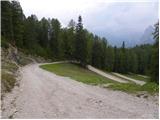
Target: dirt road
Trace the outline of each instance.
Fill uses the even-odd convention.
[[[118,73],[114,73],[113,71],[113,74],[120,77],[131,81],[135,83],[140,85],[144,85],[146,82],[134,79],[128,77]]]
[[[88,65],[87,68],[92,71],[98,74],[110,79],[121,83],[127,83],[129,82],[124,79],[122,79],[118,77],[112,75],[102,71],[90,65]]]
[[[38,67],[38,64],[31,64],[33,65],[28,65],[22,68],[21,75],[20,86],[15,88],[12,92],[4,97],[2,109],[3,109],[2,116],[4,118],[158,118],[158,106],[153,100],[136,97],[122,92],[109,90],[94,86],[87,85],[70,79],[71,78],[61,77],[49,72],[42,69]]]

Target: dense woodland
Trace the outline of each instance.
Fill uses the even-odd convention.
[[[1,31],[2,39],[1,43],[2,47],[7,47],[8,42],[9,43],[18,48],[18,49],[30,54],[42,56],[46,58],[49,58],[53,60],[74,60],[79,61],[84,68],[86,64],[90,64],[98,68],[103,70],[124,73],[130,73],[128,72],[147,75],[151,76],[152,80],[158,83],[159,79],[159,22],[155,24],[155,32],[153,34],[155,41],[155,45],[148,45],[150,44],[136,46],[132,48],[126,48],[125,42],[123,42],[121,47],[117,48],[116,46],[112,46],[108,43],[106,38],[102,38],[98,36],[93,34],[83,27],[82,18],[80,15],[78,18],[77,24],[73,19],[69,22],[68,27],[62,28],[61,23],[57,20],[59,19],[51,18],[46,19],[45,17],[40,20],[35,16],[37,15],[32,15],[26,18],[20,5],[19,1],[1,1]]]

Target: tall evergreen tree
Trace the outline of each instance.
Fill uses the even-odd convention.
[[[69,47],[68,58],[70,59],[74,59],[75,57],[74,58],[75,44],[75,35],[76,27],[76,23],[72,18],[68,25],[67,35],[68,37],[68,41],[66,42],[69,42]]]
[[[79,16],[78,21],[78,23],[76,27],[76,34],[75,49],[75,57],[77,61],[80,61],[81,65],[84,66],[85,66],[85,65],[87,61],[87,44],[86,35],[83,29],[82,19],[81,16]]]
[[[82,19],[79,15],[77,26],[73,19],[66,28],[61,28],[60,22],[56,19],[49,19],[43,18],[39,21],[35,15],[32,15],[27,18],[26,19],[24,15],[21,7],[19,1],[1,1],[1,33],[4,43],[8,42],[13,45],[15,45],[19,48],[24,48],[32,54],[40,55],[44,57],[44,56],[51,57],[62,60],[63,59],[70,59],[70,60],[74,59],[80,62],[84,66],[87,64],[91,64],[96,67],[102,69],[123,73],[131,72],[141,74],[146,74],[146,75],[150,72],[152,80],[158,83],[159,77],[159,33],[159,21],[155,26],[155,32],[153,33],[155,41],[156,41],[154,45],[141,45],[131,48],[125,48],[125,41],[120,48],[109,46],[105,38],[101,38],[95,35],[95,36],[87,30],[83,28]]]
[[[101,60],[102,56],[102,47],[98,36],[95,36],[92,50],[92,65],[98,68],[99,68],[103,67],[101,65],[102,60],[101,62],[102,58]]]
[[[20,47],[23,47],[23,35],[24,27],[23,23],[24,24],[23,22],[25,18],[20,4],[18,1],[13,1],[11,2],[12,6],[12,18],[13,32],[13,41],[15,41],[15,44]]]
[[[39,31],[38,35],[39,43],[41,46],[45,48],[49,47],[49,39],[48,35],[49,31],[49,23],[47,19],[46,18],[42,18],[40,22],[39,23]]]
[[[13,25],[12,21],[13,23],[12,18],[12,4],[8,1],[1,1],[1,35],[10,41],[12,44],[16,42],[14,41],[13,40]]]
[[[59,49],[60,45],[60,30],[61,26],[59,21],[56,19],[52,19],[51,22],[51,33],[50,46],[54,57],[57,58],[61,55],[59,55],[60,51],[60,47]]]
[[[123,40],[122,47],[122,51],[120,53],[120,71],[118,72],[125,73],[126,73],[127,69],[126,71],[127,67],[127,60],[126,53],[125,42]]]
[[[151,70],[151,79],[156,82],[159,83],[159,22],[155,24],[155,32],[153,33],[155,41],[155,43],[153,47],[153,53],[152,51],[153,56],[152,54],[151,65],[152,65]]]
[[[117,70],[118,64],[118,53],[116,45],[114,48],[114,62],[113,71],[115,72],[119,71]]]
[[[102,69],[106,69],[106,52],[107,44],[107,40],[104,38],[102,38],[102,44],[101,42],[102,46],[102,51],[101,55],[102,53],[101,58],[101,67]]]
[[[68,29],[69,28],[75,29],[76,25],[76,22],[72,19],[71,19],[68,25]]]
[[[33,15],[29,16],[25,21],[24,34],[24,40],[23,38],[24,42],[23,45],[28,49],[32,50],[33,51],[37,49],[36,47],[38,44],[38,20],[36,16],[37,15]]]
[[[108,46],[106,52],[106,70],[111,71],[115,70],[114,69],[114,65],[115,61],[114,63],[114,56],[115,58],[114,53],[114,49],[110,46]],[[116,66],[117,65],[115,65],[115,66]]]

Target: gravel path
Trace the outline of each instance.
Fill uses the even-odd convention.
[[[98,69],[93,67],[94,66],[88,65],[87,68],[92,71],[98,74],[110,79],[121,83],[125,83],[129,82],[125,80],[120,78],[107,73],[102,71]]]
[[[97,86],[92,86],[81,83],[70,79],[66,77],[61,77],[49,72],[42,69],[38,67],[38,64],[31,64],[33,65],[28,65],[22,68],[21,73],[21,77],[20,86],[15,88],[12,92],[6,95],[3,100],[3,104],[2,109],[3,109],[2,116],[4,118],[158,118],[158,105],[151,99],[146,99],[137,97],[123,92],[115,91],[110,90],[101,88]]]
[[[112,73],[120,77],[131,81],[135,83],[140,85],[144,85],[146,82],[134,79],[128,77],[120,74],[118,73]]]

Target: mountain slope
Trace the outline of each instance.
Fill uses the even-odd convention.
[[[154,28],[151,26],[150,26],[146,28],[139,42],[141,44],[153,44],[154,42],[153,35],[152,35],[154,31]]]

